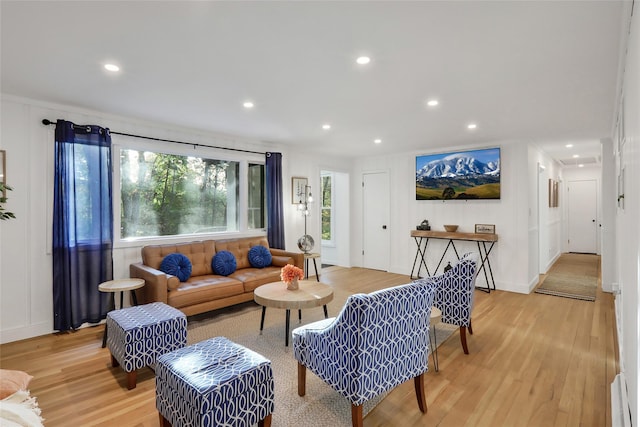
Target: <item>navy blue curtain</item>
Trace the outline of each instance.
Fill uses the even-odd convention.
[[[267,212],[267,236],[270,247],[278,249],[285,249],[284,225],[283,202],[282,167],[282,153],[272,153],[266,152],[266,180]]]
[[[64,331],[77,328],[85,322],[96,323],[105,317],[108,309],[109,298],[98,290],[99,283],[113,279],[112,254],[113,227],[112,206],[111,139],[109,130],[98,126],[81,126],[59,119],[56,124],[53,229],[53,286],[54,330]]]

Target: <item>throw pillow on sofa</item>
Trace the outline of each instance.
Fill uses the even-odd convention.
[[[235,257],[231,252],[223,250],[215,254],[212,260],[212,268],[214,272],[219,275],[227,276],[231,274],[235,271],[237,267],[237,263]]]
[[[251,265],[255,268],[263,268],[272,264],[272,256],[270,251],[265,247],[261,245],[256,245],[251,248],[248,253],[248,259]]]
[[[192,271],[192,263],[186,255],[179,253],[173,253],[166,256],[162,261],[160,266],[160,270],[167,274],[175,276],[182,282],[187,281],[191,275]]]

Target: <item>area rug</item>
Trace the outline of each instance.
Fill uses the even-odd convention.
[[[292,346],[285,347],[285,310],[271,308],[267,308],[263,333],[259,333],[261,307],[251,301],[201,316],[190,317],[188,327],[188,345],[216,336],[224,336],[233,341],[257,352],[271,360],[275,384],[275,409],[271,423],[275,427],[293,426],[326,427],[351,426],[351,407],[348,401],[309,371],[306,380],[306,396],[300,397],[297,393],[297,363],[293,356]],[[337,315],[348,297],[347,293],[340,291],[334,291],[334,300],[328,304],[329,317]],[[302,325],[324,318],[323,311],[320,307],[302,310]],[[443,343],[458,327],[440,323],[436,326],[438,346]],[[384,395],[365,403],[363,410],[365,415],[386,396]],[[299,325],[297,313],[291,312],[291,330]],[[433,369],[432,357],[428,368]]]
[[[559,274],[558,273],[548,275],[535,291],[537,293],[589,301],[595,301],[596,297],[597,282],[597,278],[583,275],[577,275]]]

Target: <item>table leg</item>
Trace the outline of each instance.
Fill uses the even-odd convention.
[[[413,265],[412,270],[410,276],[411,279],[417,279],[421,278],[420,274],[421,268],[424,264],[426,270],[427,276],[431,276],[428,267],[426,263],[426,252],[429,239],[420,237],[414,237],[417,247],[417,251],[415,256]],[[420,256],[418,267],[417,275],[415,277],[413,274],[415,267],[416,263]],[[422,243],[423,239],[425,241],[424,248],[422,248]]]
[[[115,309],[115,297],[113,292],[111,293],[110,294],[110,298],[109,309],[106,311],[111,311]],[[103,333],[102,348],[106,348],[107,334],[107,326],[105,321],[105,328]]]
[[[260,330],[260,335],[262,335],[266,310],[266,306],[263,306],[262,309],[261,317]]]
[[[285,333],[286,331],[285,338],[285,346],[288,347],[289,339],[290,319],[290,309],[286,309],[286,320]]]
[[[301,310],[299,309],[298,311],[299,323],[301,323]]]
[[[438,371],[438,365],[437,344],[437,339],[435,327],[437,325],[433,324],[432,327],[432,335],[430,332],[430,344],[432,352],[432,355],[434,363],[434,368],[437,373]]]
[[[328,318],[328,313],[327,306],[325,305],[323,305],[323,307],[325,319]]]
[[[123,305],[123,299],[124,291],[121,291],[120,294],[120,304],[119,308],[121,309],[124,308]]]
[[[134,306],[137,306],[138,304],[138,303],[135,290],[131,290],[131,295]]]
[[[320,279],[318,273],[317,267],[316,258],[313,258],[314,267],[315,271],[316,277],[317,282],[320,282]]]

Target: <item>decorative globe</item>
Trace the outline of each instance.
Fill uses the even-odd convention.
[[[298,239],[298,245],[299,249],[306,253],[312,250],[314,246],[314,240],[311,235],[306,234],[304,235]]]

